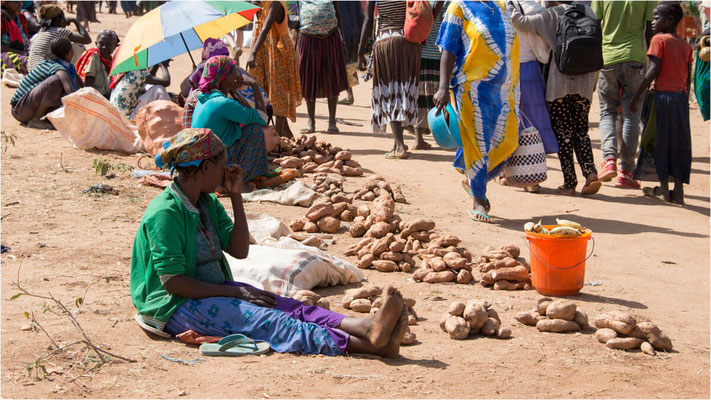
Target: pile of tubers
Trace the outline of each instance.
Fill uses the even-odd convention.
[[[370,313],[372,316],[382,305],[382,297],[379,296],[383,293],[383,289],[377,286],[370,286],[359,288],[347,290],[341,304],[345,309],[349,309],[356,312],[363,313]],[[407,298],[402,298],[408,309],[408,325],[417,325],[417,315],[413,308],[416,303],[415,299]],[[413,344],[417,336],[414,333],[410,332],[408,327],[408,331],[405,335],[401,344]]]
[[[322,299],[321,296],[314,292],[309,290],[299,290],[291,297],[307,305],[314,306],[318,306],[325,309],[330,310],[330,303],[326,299]]]
[[[626,350],[639,349],[644,353],[650,355],[656,355],[655,350],[664,351],[671,351],[673,347],[670,338],[662,332],[658,326],[645,317],[628,313],[618,310],[608,312],[598,315],[593,321],[593,325],[598,328],[595,334],[598,341],[606,344],[608,348],[619,350]]]
[[[490,303],[470,300],[465,303],[458,301],[450,304],[448,311],[444,313],[440,321],[440,328],[445,332],[449,334],[452,339],[457,340],[462,340],[471,335],[480,333],[485,336],[493,336],[501,339],[505,339],[511,337],[511,330],[508,328],[501,328],[501,321],[496,311],[492,308]]]
[[[355,200],[372,201],[381,195],[381,193],[386,192],[391,195],[395,202],[400,203],[407,203],[406,199],[402,192],[401,188],[396,184],[390,184],[381,176],[377,175],[370,178],[361,189],[354,193]]]
[[[518,313],[515,317],[516,320],[525,325],[534,326],[541,332],[552,332],[557,333],[578,332],[589,328],[587,313],[577,309],[576,303],[563,299],[555,300],[545,297],[538,300],[538,304],[536,308],[530,311]]]
[[[297,170],[297,176],[302,176],[306,173],[333,173],[345,176],[363,176],[363,170],[359,163],[353,160],[351,153],[338,147],[334,147],[329,143],[317,140],[315,136],[309,136],[303,135],[297,140],[286,138],[280,138],[280,157],[270,160],[283,168],[289,168]]]
[[[483,286],[491,287],[495,290],[532,290],[529,267],[523,262],[519,261],[520,249],[514,245],[506,245],[497,249],[490,247],[485,250],[485,254],[479,256],[476,260],[478,269],[482,274],[480,282]]]
[[[308,233],[337,233],[341,226],[341,221],[349,221],[353,219],[357,209],[352,204],[345,202],[333,203],[329,200],[322,198],[315,202],[307,211],[305,217],[297,219],[291,222],[289,227],[294,232],[305,231]]]
[[[314,183],[312,189],[334,203],[345,202],[349,204],[353,202],[353,197],[346,195],[343,189],[343,185],[344,181],[342,176],[334,174],[327,174],[321,173],[314,176]]]

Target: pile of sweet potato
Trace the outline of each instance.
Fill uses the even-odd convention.
[[[530,270],[524,259],[519,259],[520,253],[520,249],[514,245],[507,245],[497,249],[491,247],[487,248],[484,254],[476,258],[477,267],[482,274],[480,282],[483,286],[491,287],[495,290],[528,290],[533,289],[530,278]]]
[[[334,233],[338,232],[341,226],[341,221],[350,221],[356,213],[356,209],[353,205],[346,202],[333,203],[323,198],[316,201],[307,211],[305,217],[300,218],[295,220],[290,223],[290,229],[294,232],[305,231],[308,233],[316,233],[320,232],[329,233]]]
[[[309,136],[303,135],[297,140],[286,138],[281,138],[279,154],[279,157],[270,160],[284,168],[292,168],[297,170],[297,176],[301,176],[306,173],[334,173],[346,176],[363,176],[363,171],[359,163],[353,160],[351,153],[338,147],[334,147],[329,143],[317,140],[315,136]]]
[[[452,339],[458,340],[462,340],[473,334],[481,334],[485,336],[493,336],[503,339],[511,337],[511,330],[508,328],[501,328],[501,321],[496,311],[492,308],[490,303],[470,300],[465,303],[458,301],[450,304],[448,311],[444,313],[440,321],[440,326],[443,331],[449,334]]]
[[[401,233],[401,237],[406,239],[406,249],[410,248],[422,261],[419,268],[413,275],[413,280],[418,282],[423,281],[429,283],[456,282],[462,284],[468,284],[474,281],[471,262],[473,256],[468,250],[462,247],[457,247],[461,241],[455,234],[437,233],[432,231],[435,225],[433,221],[424,219],[416,219],[405,224]]]
[[[299,290],[291,297],[307,305],[313,305],[318,306],[325,309],[330,310],[330,303],[326,299],[322,299],[321,296],[314,292],[309,290]]]
[[[382,297],[380,297],[383,291],[379,286],[369,286],[360,288],[352,289],[347,290],[341,304],[344,308],[361,313],[370,313],[372,316],[382,305]],[[413,308],[417,302],[413,299],[409,298],[403,298],[404,302],[408,309],[408,325],[417,325],[417,315]],[[414,333],[410,332],[408,327],[408,332],[403,339],[402,344],[411,344],[415,341],[416,337]]]
[[[354,199],[368,201],[372,201],[381,195],[382,192],[386,192],[391,195],[395,202],[400,203],[408,203],[399,185],[389,183],[381,176],[377,175],[370,178],[369,179],[362,188],[354,193]]]
[[[343,188],[344,180],[342,176],[335,174],[318,173],[313,177],[314,183],[312,189],[323,196],[328,199],[333,203],[345,202],[349,203],[353,203],[353,196],[346,194]]]
[[[619,310],[616,310],[601,314],[594,318],[593,325],[598,328],[595,334],[598,341],[606,344],[610,349],[624,350],[641,349],[642,352],[649,355],[655,355],[655,350],[664,351],[669,351],[673,349],[671,339],[661,331],[659,327],[646,317],[635,315]]]
[[[588,318],[586,313],[578,309],[576,304],[568,300],[555,300],[545,297],[538,300],[537,307],[527,312],[518,313],[515,317],[516,320],[525,325],[534,326],[541,332],[553,332],[557,333],[576,332],[589,329]]]

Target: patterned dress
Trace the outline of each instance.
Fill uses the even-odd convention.
[[[131,112],[139,105],[139,97],[144,94],[146,90],[144,85],[147,79],[151,76],[148,70],[128,71],[123,78],[118,83],[111,93],[110,100],[111,104],[123,115],[130,119]]]
[[[504,2],[477,2],[456,0],[449,6],[440,29],[437,44],[440,48],[454,54],[456,59],[450,85],[454,109],[459,119],[459,130],[464,147],[457,150],[454,166],[467,175],[473,195],[478,199],[486,200],[486,183],[501,171],[507,159],[518,146],[519,70],[519,46],[518,39],[507,13]]]
[[[255,67],[248,70],[261,87],[268,92],[275,115],[288,118],[292,121],[296,122],[296,109],[301,103],[301,89],[295,48],[288,34],[288,19],[286,15],[286,5],[283,1],[280,2],[285,10],[284,20],[279,24],[275,21],[268,35],[261,48],[255,55]],[[272,1],[261,1],[259,5],[262,8],[255,23],[253,36],[255,42],[261,31]]]

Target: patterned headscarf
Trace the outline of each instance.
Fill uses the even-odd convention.
[[[59,6],[52,4],[45,4],[40,7],[38,14],[39,20],[50,20],[64,13]]]
[[[212,57],[205,63],[203,74],[200,80],[199,86],[199,90],[204,93],[208,93],[213,90],[217,89],[219,85],[232,70],[236,65],[236,61],[228,56],[218,56]]]
[[[163,150],[155,156],[155,164],[160,168],[170,168],[171,174],[176,166],[199,166],[202,160],[208,159],[217,155],[225,151],[225,147],[223,143],[210,129],[204,128],[188,128],[181,131],[163,143]]]
[[[209,38],[204,41],[202,56],[202,60],[203,62],[213,57],[222,55],[229,56],[229,51],[225,43],[218,39]]]

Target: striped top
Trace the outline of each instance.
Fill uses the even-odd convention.
[[[33,89],[45,80],[59,71],[63,71],[64,67],[59,62],[52,60],[44,60],[34,69],[29,72],[21,82],[18,88],[11,99],[10,104],[13,106]]]
[[[44,60],[49,59],[51,55],[51,42],[55,39],[61,37],[68,37],[71,35],[71,31],[63,28],[55,27],[51,27],[45,30],[42,30],[32,37],[29,50],[29,55],[27,61],[29,71],[33,70],[36,67]]]
[[[447,0],[444,5],[438,17],[434,21],[432,29],[426,40],[426,44],[422,46],[421,55],[422,59],[436,60],[440,60],[441,56],[441,52],[436,44],[436,42],[443,19],[450,2],[451,1]],[[435,5],[435,1],[430,1],[433,8]]]
[[[378,0],[376,4],[378,9],[378,33],[389,30],[402,30],[404,29],[406,14],[406,9],[407,1],[397,0],[386,1]]]

